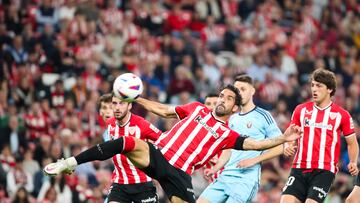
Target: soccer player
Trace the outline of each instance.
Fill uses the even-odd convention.
[[[349,195],[346,200],[346,203],[360,203],[360,174],[358,174],[356,182],[354,187],[352,191]]]
[[[215,94],[211,93],[205,96],[204,104],[208,109],[212,111],[215,107],[217,102],[218,96],[218,94]],[[213,167],[217,162],[222,152],[221,150],[220,152],[212,157],[209,162],[204,165],[205,169],[212,169]],[[214,177],[206,176],[205,174],[204,178],[211,182],[219,176],[221,172],[221,170],[219,170],[212,176]]]
[[[124,154],[134,165],[142,170],[149,176],[157,179],[167,195],[172,202],[195,202],[190,175],[194,170],[200,168],[213,156],[223,149],[232,148],[240,150],[261,150],[273,147],[288,141],[292,141],[298,139],[301,135],[301,131],[298,126],[292,125],[286,130],[284,134],[275,138],[258,141],[247,137],[242,136],[228,128],[226,122],[231,114],[233,114],[239,107],[241,98],[236,88],[231,85],[227,85],[220,93],[215,109],[212,112],[201,103],[195,102],[184,105],[173,107],[141,98],[137,99],[137,103],[143,106],[149,111],[161,116],[169,118],[174,118],[178,117],[180,121],[174,125],[172,129],[161,135],[154,145],[133,137],[126,136],[94,146],[76,156],[47,165],[44,169],[44,172],[50,175],[55,175],[72,170],[78,165],[87,162],[97,160],[104,160],[109,158],[116,154]]]
[[[323,202],[338,170],[337,166],[340,155],[340,134],[346,137],[347,146],[350,162],[347,166],[350,174],[354,176],[358,174],[357,161],[359,149],[355,134],[353,121],[349,113],[339,106],[332,102],[331,97],[335,94],[336,88],[336,81],[334,73],[323,69],[317,69],[312,74],[310,80],[311,85],[312,101],[303,103],[297,106],[294,111],[292,116],[291,123],[302,127],[304,135],[297,141],[297,152],[294,159],[291,171],[283,191],[281,199],[281,203],[295,203],[304,202],[308,203],[317,202]]]
[[[104,123],[106,123],[107,120],[114,116],[114,115],[113,111],[111,107],[112,99],[112,94],[110,93],[106,93],[108,94],[105,94],[100,97],[97,105],[99,109],[99,113]],[[105,130],[102,136],[103,141],[109,141],[110,139],[109,135],[107,130]]]
[[[211,93],[207,95],[206,96],[204,102],[204,104],[208,109],[212,111],[215,107],[217,102],[218,96],[218,94],[215,94]]]
[[[158,139],[162,132],[143,118],[131,113],[132,103],[124,102],[111,94],[106,94],[101,96],[99,101],[100,105],[100,114],[106,122],[107,129],[103,135],[104,142],[105,141],[113,140],[123,136],[131,136],[139,138],[146,141],[150,140],[154,141]],[[143,202],[154,203],[158,202],[158,198],[156,192],[156,188],[153,183],[151,178],[147,176],[144,172],[134,167],[134,166],[126,156],[122,154],[118,154],[112,157],[112,159],[115,166],[112,176],[112,184],[108,193],[107,202],[111,203],[120,202],[132,202],[139,203]],[[107,118],[112,115],[114,115],[114,117]]]
[[[207,177],[217,173],[219,169],[226,165],[220,175],[215,182],[207,187],[200,196],[198,203],[221,202],[250,202],[255,196],[258,190],[260,182],[261,169],[260,162],[282,154],[283,150],[282,144],[271,149],[264,154],[260,151],[249,151],[225,150],[218,162],[211,170],[207,170]],[[280,130],[277,126],[273,118],[269,112],[255,105],[253,101],[253,96],[255,93],[255,88],[253,84],[252,78],[246,75],[240,75],[234,80],[234,85],[239,91],[242,99],[240,111],[231,116],[229,120],[229,127],[237,132],[248,136],[253,139],[260,140],[268,138],[273,138],[282,134]],[[252,163],[246,168],[238,168],[238,162],[245,159],[251,160]],[[258,157],[261,153],[263,157],[260,160]]]

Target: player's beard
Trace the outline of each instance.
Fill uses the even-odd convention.
[[[229,113],[226,108],[226,107],[222,104],[219,105],[215,107],[215,112],[216,116],[217,116],[221,117],[229,114]],[[223,108],[220,108],[221,107]]]
[[[117,121],[119,122],[123,120],[123,119],[126,115],[126,113],[114,113],[114,115]]]

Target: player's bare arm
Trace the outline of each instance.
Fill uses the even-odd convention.
[[[356,176],[357,175],[359,171],[358,172],[357,162],[359,150],[358,144],[357,142],[355,133],[353,133],[353,134],[346,137],[346,139],[348,151],[350,161],[347,167],[349,172],[352,176]]]
[[[157,102],[142,98],[139,98],[135,101],[139,104],[143,106],[146,110],[156,114],[162,117],[169,118],[177,118],[177,115],[173,106],[171,106]]]
[[[256,157],[242,160],[238,162],[237,167],[242,168],[250,167],[263,161],[271,159],[282,154],[283,154],[283,145],[279,145],[270,149],[264,153]]]
[[[300,138],[302,134],[301,129],[300,127],[293,124],[286,129],[286,130],[283,134],[279,136],[274,138],[266,139],[259,141],[250,138],[246,138],[244,141],[243,146],[243,150],[264,150],[283,144],[283,143],[292,141],[296,140]]]
[[[212,169],[205,169],[204,174],[209,177],[213,175],[220,170],[220,169],[224,167],[226,163],[230,160],[231,154],[231,149],[225,149],[227,150],[223,150],[218,160],[214,166],[213,165]]]

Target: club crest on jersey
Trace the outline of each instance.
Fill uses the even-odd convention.
[[[322,128],[324,128],[328,130],[332,130],[333,128],[333,126],[329,124],[318,123],[310,121],[308,118],[305,118],[304,125],[306,127]]]
[[[330,112],[330,114],[329,115],[331,120],[333,120],[337,117],[338,113]]]
[[[248,122],[246,125],[247,128],[251,128],[252,126],[252,122]]]
[[[136,127],[129,127],[128,130],[129,130],[129,134],[134,134],[136,130]]]
[[[310,114],[311,115],[312,114],[312,110],[307,111],[309,110],[305,110],[305,114]]]

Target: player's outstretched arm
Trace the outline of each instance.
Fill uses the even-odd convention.
[[[220,169],[224,167],[225,165],[229,160],[231,155],[231,150],[229,149],[225,149],[227,150],[223,150],[218,160],[214,166],[210,169],[205,169],[204,174],[205,172],[205,176],[210,177],[220,170]]]
[[[359,148],[355,133],[346,137],[347,147],[350,161],[347,167],[349,172],[352,176],[356,176],[357,175],[359,171],[357,165],[358,156],[359,152]]]
[[[175,113],[175,108],[172,106],[171,106],[157,102],[142,98],[139,98],[135,101],[139,104],[143,106],[146,110],[156,114],[162,117],[169,118],[177,118],[176,111]]]
[[[283,152],[283,145],[279,145],[270,149],[266,152],[260,155],[253,158],[245,159],[238,162],[237,167],[239,168],[243,168],[250,167],[263,161],[268,160],[277,156],[281,155]]]
[[[293,124],[286,129],[286,130],[283,134],[274,138],[266,139],[259,141],[250,138],[246,138],[243,143],[242,149],[245,150],[265,150],[276,146],[285,143],[283,142],[288,142],[296,140],[300,138],[302,134],[301,128],[300,127]]]

